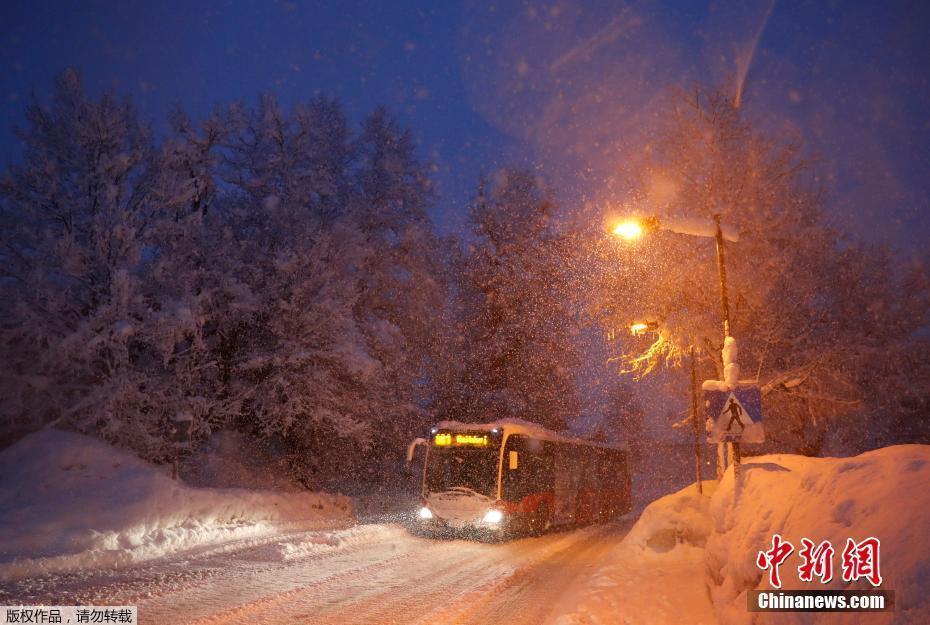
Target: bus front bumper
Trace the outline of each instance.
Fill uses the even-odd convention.
[[[480,535],[490,537],[499,537],[509,533],[510,519],[498,509],[489,510],[481,518],[464,519],[444,518],[440,517],[424,505],[417,511],[416,520],[420,529],[432,533],[446,535]]]

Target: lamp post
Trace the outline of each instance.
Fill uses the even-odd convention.
[[[724,341],[730,336],[730,316],[726,278],[725,241],[738,242],[738,234],[733,230],[722,227],[719,214],[713,214],[713,220],[710,224],[705,220],[681,219],[667,219],[661,220],[655,216],[627,220],[616,225],[612,230],[613,234],[628,240],[634,240],[646,233],[662,230],[695,236],[711,237],[715,239],[717,263],[720,291],[721,312],[723,321]],[[741,454],[739,443],[730,443],[730,455],[735,477],[738,472]],[[723,443],[718,443],[717,478],[721,480],[725,464],[725,456]],[[696,390],[692,379],[692,410],[696,425]],[[692,347],[692,376],[694,367],[693,345]]]
[[[694,446],[696,482],[698,494],[702,494],[701,458],[700,427],[698,418],[697,401],[697,387],[694,346],[690,345],[690,370],[691,410],[692,422],[694,438]]]
[[[730,335],[730,320],[726,278],[725,255],[724,241],[723,234],[720,223],[720,215],[715,213],[714,217],[715,231],[714,235],[716,244],[718,270],[720,286],[721,309],[724,328],[724,339]]]
[[[701,455],[700,432],[700,424],[698,419],[697,398],[697,384],[694,346],[690,345],[690,384],[691,406],[691,418],[693,427],[696,485],[698,493],[702,495]],[[633,336],[640,336],[649,331],[653,332],[659,329],[659,321],[640,321],[629,324],[629,330]]]

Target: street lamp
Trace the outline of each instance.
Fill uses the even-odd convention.
[[[660,325],[655,321],[649,321],[647,322],[634,322],[629,325],[629,330],[633,336],[640,336],[649,331],[656,331]]]
[[[646,233],[658,230],[660,225],[657,217],[637,217],[625,220],[616,224],[612,229],[612,233],[615,235],[631,241],[639,238]]]
[[[730,320],[726,278],[725,255],[725,241],[737,242],[739,238],[737,232],[733,229],[722,226],[719,214],[714,214],[712,221],[696,219],[672,218],[660,218],[656,216],[636,217],[618,223],[612,230],[613,234],[628,240],[640,238],[643,234],[660,230],[665,230],[681,234],[714,238],[716,243],[718,272],[720,287],[721,309],[724,328],[724,338],[730,336]]]
[[[632,220],[628,221],[622,222],[613,228],[612,233],[628,240],[638,239],[643,233],[643,228],[638,222]]]
[[[724,342],[730,335],[730,314],[727,288],[725,258],[725,241],[737,242],[739,239],[737,231],[721,226],[720,214],[714,214],[712,221],[676,218],[640,217],[622,222],[612,229],[613,233],[629,240],[639,237],[645,232],[663,230],[696,236],[710,237],[715,238],[718,274],[720,289],[720,301],[724,332]],[[735,474],[738,470],[740,455],[739,443],[735,441],[732,445],[732,458]],[[718,447],[718,479],[722,478],[723,451],[721,442]],[[693,411],[696,404],[696,395],[692,381],[692,397]],[[692,347],[692,376],[694,366]]]

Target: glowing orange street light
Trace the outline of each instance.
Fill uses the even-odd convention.
[[[654,321],[647,322],[638,322],[632,323],[628,328],[633,336],[639,336],[649,331],[654,331],[658,329],[658,322]]]
[[[614,227],[612,231],[613,234],[624,238],[628,240],[633,240],[639,238],[643,233],[643,227],[636,221],[629,220],[621,223]]]
[[[641,217],[631,218],[619,223],[612,229],[612,233],[615,235],[631,241],[638,238],[647,233],[656,231],[660,229],[660,223],[658,217],[649,216]]]

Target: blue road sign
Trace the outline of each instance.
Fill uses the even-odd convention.
[[[761,389],[755,385],[739,387],[731,391],[704,391],[705,418],[713,423],[709,426],[708,441],[713,443],[732,442],[760,443],[764,441],[764,431],[762,423]]]

